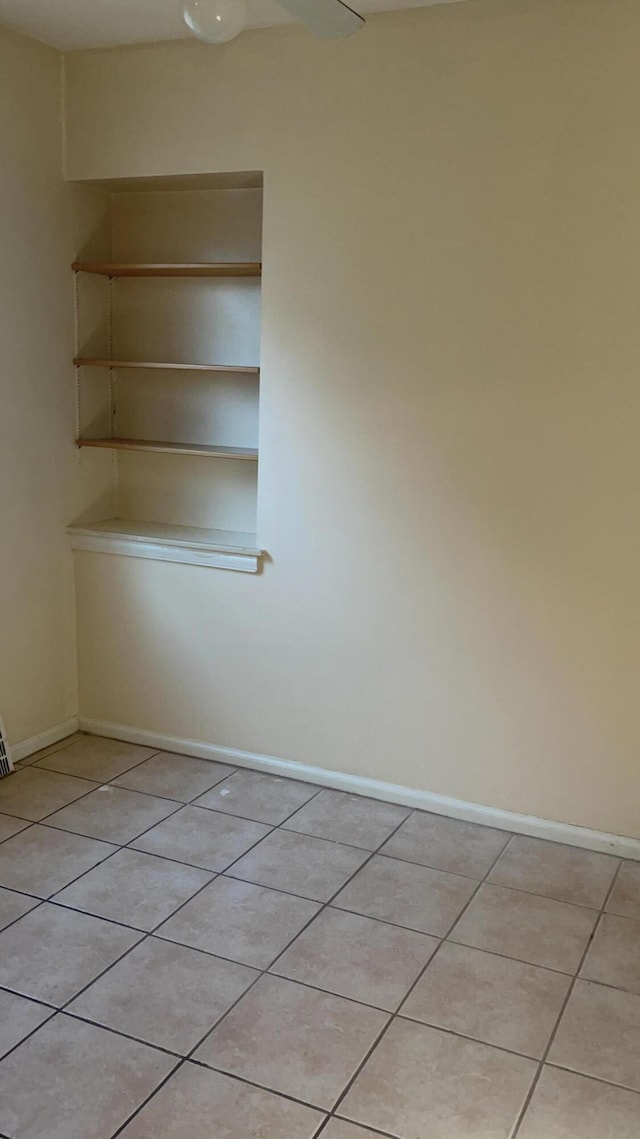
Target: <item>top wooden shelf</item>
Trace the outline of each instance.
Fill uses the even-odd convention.
[[[76,272],[85,272],[110,277],[259,277],[263,268],[260,262],[246,262],[236,263],[228,262],[206,263],[128,263],[106,262],[86,262],[74,261],[71,268]]]

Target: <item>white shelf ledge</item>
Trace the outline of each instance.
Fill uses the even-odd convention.
[[[256,534],[122,519],[111,519],[97,522],[75,524],[68,527],[71,549],[210,567],[258,574],[264,552],[256,546]]]

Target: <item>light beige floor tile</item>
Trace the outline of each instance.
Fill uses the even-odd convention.
[[[84,837],[56,830],[46,826],[35,825],[0,844],[0,883],[4,886],[45,898],[51,895],[114,853],[114,846]]]
[[[566,902],[588,906],[598,909],[602,907],[619,863],[618,859],[607,855],[534,838],[515,836],[499,859],[489,876],[490,882]]]
[[[604,914],[600,921],[583,967],[580,974],[585,978],[640,994],[640,921],[608,914]]]
[[[408,808],[334,790],[324,790],[287,821],[286,828],[298,832],[375,851],[389,837],[392,832],[411,812]]]
[[[606,907],[607,912],[640,920],[640,862],[623,861],[622,865]]]
[[[27,828],[30,824],[28,821],[4,814],[0,814],[0,842]]]
[[[49,1018],[53,1014],[53,1010],[43,1005],[24,998],[15,994],[0,990],[0,1057],[2,1057]]]
[[[322,1132],[321,1139],[380,1139],[380,1135],[358,1125],[334,1118],[329,1123],[326,1129]]]
[[[447,942],[442,947],[402,1007],[402,1015],[534,1058],[541,1058],[549,1042],[571,982],[569,977],[537,967]]]
[[[451,934],[450,940],[567,973],[575,973],[598,917],[597,911],[486,884],[481,888]]]
[[[275,977],[264,976],[226,1017],[195,1053],[196,1059],[272,1090],[296,1097],[319,1108],[331,1108],[388,1020],[385,1013]]]
[[[281,1139],[313,1139],[323,1118],[321,1113],[221,1074],[187,1063],[159,1091],[122,1133],[121,1139],[211,1139]]]
[[[227,765],[179,754],[161,752],[112,781],[115,785],[184,802],[188,802],[223,780],[236,770]]]
[[[386,857],[375,856],[353,879],[337,897],[334,902],[337,907],[441,937],[446,934],[472,896],[477,886],[476,882],[469,879]]]
[[[225,877],[220,877],[188,903],[157,931],[159,936],[258,968],[266,968],[311,919],[320,907],[314,902]]]
[[[0,887],[0,931],[8,926],[20,917],[23,916],[39,904],[38,899]]]
[[[139,746],[111,739],[87,735],[82,735],[78,740],[61,750],[48,755],[38,761],[37,767],[56,771],[93,780],[99,783],[103,783],[115,778],[154,754],[154,749]]]
[[[94,869],[56,895],[56,902],[98,916],[148,931],[152,930],[212,879],[212,873],[130,849],[122,849],[107,861]]]
[[[148,937],[69,1005],[68,1011],[149,1043],[184,1055],[195,1046],[227,1010],[246,990],[258,975],[255,971],[192,949]]]
[[[174,859],[220,873],[271,830],[268,826],[227,816],[193,806],[185,806],[169,819],[152,829],[132,845],[137,849]]]
[[[548,1057],[550,1063],[610,1082],[623,1085],[633,1090],[640,1091],[640,996],[639,996],[578,979],[572,993]]]
[[[55,812],[90,792],[97,785],[89,781],[48,771],[35,767],[27,767],[0,781],[0,811],[31,821],[38,821]]]
[[[317,793],[318,788],[310,784],[243,769],[237,772],[203,796],[197,803],[201,806],[265,823],[277,825],[283,822],[295,811]]]
[[[142,794],[111,786],[100,787],[80,802],[65,807],[47,820],[49,825],[98,839],[123,844],[132,840],[176,810],[176,804],[169,800]]]
[[[177,1062],[172,1056],[59,1013],[10,1054],[0,1065],[0,1133],[20,1139],[109,1139],[167,1076]]]
[[[385,1034],[340,1106],[340,1114],[365,1125],[389,1132],[402,1139],[487,1139],[509,1139],[537,1070],[534,1062],[485,1045],[407,1021],[396,1020]]]
[[[273,832],[231,868],[230,874],[238,878],[285,891],[319,901],[328,901],[369,856],[365,851],[315,838],[278,830]]]
[[[351,999],[392,1011],[396,1009],[439,944],[438,940],[423,934],[358,915],[326,908],[297,939],[271,969],[275,974],[305,983]]]
[[[518,1139],[637,1139],[640,1132],[640,1095],[571,1073],[545,1067],[536,1087],[518,1134]]]
[[[452,873],[467,875],[473,878],[480,879],[484,877],[511,837],[509,833],[479,825],[422,812],[415,812],[397,831],[383,848],[382,853]]]
[[[26,996],[58,1006],[63,1005],[139,940],[140,934],[120,926],[50,904],[45,903],[0,933],[0,985]]]

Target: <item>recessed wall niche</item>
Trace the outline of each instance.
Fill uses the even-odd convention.
[[[262,248],[262,175],[256,173],[143,179],[91,184],[77,190],[85,234],[74,265],[76,302],[77,443],[87,486],[82,512],[70,528],[73,547],[257,572],[261,553],[256,541]]]

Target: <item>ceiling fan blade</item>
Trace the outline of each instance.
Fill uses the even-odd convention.
[[[365,21],[361,16],[339,0],[277,0],[277,2],[291,17],[305,26],[316,36],[322,38],[341,38],[349,36],[364,27]]]

